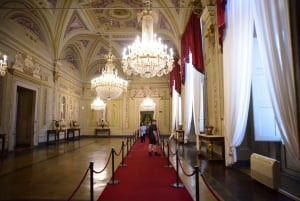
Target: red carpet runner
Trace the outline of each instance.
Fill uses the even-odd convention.
[[[169,201],[194,201],[186,188],[175,188],[171,186],[176,182],[176,171],[172,168],[163,167],[167,164],[167,159],[160,156],[148,156],[148,142],[144,143],[137,141],[130,151],[129,156],[125,158],[124,163],[128,166],[124,167],[118,167],[115,173],[115,180],[119,180],[119,184],[108,184],[99,198],[98,201],[162,201],[160,200]]]

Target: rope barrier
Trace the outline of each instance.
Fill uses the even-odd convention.
[[[196,190],[195,188],[196,196],[196,201],[200,201],[199,185],[199,167],[197,166],[194,167],[195,177],[195,186]]]
[[[171,155],[176,155],[176,151],[174,152],[172,152],[171,148],[169,148],[170,150]],[[169,144],[168,145],[169,147]]]
[[[116,151],[115,154],[116,156],[120,156],[122,150],[122,146],[124,145],[122,145],[118,153]]]
[[[217,194],[208,183],[203,175],[204,174],[200,174],[202,179],[203,179],[203,180],[205,184],[208,188],[209,190],[218,201],[222,201],[223,199],[218,196]]]
[[[165,167],[169,168],[173,166],[171,165],[170,164],[170,160],[169,159],[170,155],[169,142],[168,140],[167,142],[167,165]]]
[[[90,201],[93,201],[94,199],[94,180],[93,173],[94,175],[93,171],[94,167],[94,163],[92,162],[90,162],[90,167],[89,165],[90,171]]]
[[[99,174],[97,173],[102,173],[106,168],[107,167],[112,155],[111,153],[107,161],[107,162],[102,170],[98,171],[93,170],[93,172]]]
[[[115,151],[113,147],[111,152],[112,160],[112,179],[107,183],[110,184],[117,184],[120,182],[117,180],[115,180],[115,176],[114,171],[115,167],[114,169],[114,159]]]
[[[179,173],[178,160],[179,162],[178,155],[178,148],[176,151],[176,184],[175,182],[172,186],[176,188],[180,188],[184,187],[182,183],[179,183]]]
[[[127,142],[126,148],[127,146],[127,155],[126,153],[127,157],[129,153],[129,141],[127,136],[126,140],[127,138],[126,144]]]
[[[183,174],[189,177],[195,175],[195,187],[196,197],[196,201],[198,201],[200,200],[199,187],[199,167],[197,166],[194,167],[194,171],[191,173],[187,173],[183,167],[182,163],[179,158],[178,151],[178,149],[176,149],[176,184],[175,182],[172,186],[176,188],[180,188],[183,187],[183,184],[180,184],[179,181],[179,169],[178,164],[179,164],[181,169],[182,169]]]
[[[82,184],[87,175],[87,173],[88,173],[90,169],[88,167],[84,175],[80,181],[80,182],[74,191],[68,199],[68,201],[70,201],[77,192],[80,187]]]
[[[122,143],[122,148],[121,146],[122,154],[122,160],[120,166],[123,167],[127,166],[128,165],[124,164],[124,147],[125,145],[123,140]]]
[[[180,168],[181,166],[182,171],[186,176],[190,177],[194,175],[196,173],[194,171],[191,173],[190,174],[185,171],[183,167],[182,163],[179,158],[179,156],[178,156],[177,157],[179,162]],[[178,152],[177,154],[178,155]]]
[[[123,140],[122,143],[121,148],[119,152],[120,153],[116,153],[113,147],[105,165],[103,169],[99,171],[94,170],[94,163],[92,162],[91,161],[89,167],[87,170],[74,191],[70,196],[67,201],[69,201],[72,199],[79,189],[87,175],[90,169],[90,200],[93,201],[94,199],[94,191],[93,186],[94,182],[93,175],[94,173],[98,174],[103,172],[107,167],[109,163],[109,162],[112,158],[112,180],[109,182],[107,183],[111,184],[115,184],[119,183],[119,181],[114,179],[114,155],[119,156],[122,152],[122,165],[125,166],[124,161],[124,149],[125,145]],[[128,138],[127,140],[127,155],[128,153]]]

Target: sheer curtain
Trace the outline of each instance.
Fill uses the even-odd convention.
[[[171,130],[172,132],[176,130],[177,128],[178,130],[179,118],[179,94],[175,89],[175,83],[172,87],[172,128]],[[175,79],[174,82],[176,82]]]
[[[300,163],[298,130],[297,123],[297,114],[295,82],[294,77],[293,62],[291,45],[288,1],[274,1],[270,0],[266,1],[256,0],[251,1],[253,9],[253,13],[259,48],[263,59],[263,66],[265,67],[270,96],[276,120],[280,130],[282,140],[285,145],[287,152],[294,158],[298,159]]]
[[[225,159],[225,165],[229,166],[237,161],[236,147],[237,147],[241,144],[245,134],[247,120],[249,107],[251,83],[251,66],[253,30],[253,21],[250,5],[251,7],[250,1],[240,0],[228,0],[226,9],[227,9],[226,23],[227,27],[223,45],[224,79],[224,115]]]
[[[186,78],[185,83],[185,101],[184,120],[185,139],[185,142],[188,138],[190,133],[191,128],[192,116],[193,98],[194,97],[193,88],[194,79],[193,78],[193,70],[192,57],[192,53],[190,53],[189,56],[189,62],[187,63],[185,63],[185,74]]]
[[[193,100],[193,114],[195,133],[197,135],[199,135],[202,130],[203,133],[204,129],[204,96],[203,98],[204,92],[203,93],[204,85],[204,75],[198,71],[194,68],[193,68],[194,84],[194,90],[193,88],[194,93]],[[196,142],[198,148],[199,146],[199,139],[200,138],[196,137]]]
[[[193,114],[195,133],[196,135],[201,133],[200,132],[201,130],[203,131],[203,113],[204,108],[203,97],[203,91],[204,75],[202,74],[194,68],[193,69],[192,71],[194,83],[193,88]]]

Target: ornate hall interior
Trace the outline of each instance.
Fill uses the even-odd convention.
[[[256,82],[249,83],[247,89],[241,88],[245,79],[254,80],[255,75],[268,74],[261,69],[259,46],[259,24],[257,20],[251,29],[238,32],[254,38],[251,61],[247,58],[242,62],[240,50],[245,50],[245,42],[237,33],[236,43],[231,45],[226,37],[232,34],[231,40],[235,41],[232,29],[236,27],[225,20],[228,16],[241,13],[225,12],[236,0],[19,0],[0,0],[0,146],[0,179],[14,182],[14,174],[29,167],[33,168],[52,158],[77,152],[83,158],[91,158],[104,162],[109,146],[114,146],[133,134],[138,134],[141,124],[150,125],[152,120],[156,120],[161,136],[173,143],[173,147],[181,150],[180,155],[188,169],[200,163],[202,176],[207,179],[205,190],[208,200],[300,200],[300,134],[296,131],[300,130],[300,56],[300,19],[299,13],[300,3],[296,0],[285,0],[289,12],[284,14],[285,18],[279,19],[281,10],[274,12],[280,22],[288,18],[289,36],[286,44],[292,43],[290,48],[282,47],[278,38],[287,36],[284,31],[267,35],[265,39],[274,36],[276,42],[265,49],[279,48],[273,52],[289,52],[279,59],[268,55],[274,63],[284,67],[277,72],[293,70],[292,79],[274,77],[272,69],[268,78],[278,84],[269,94],[276,96],[278,91],[294,90],[293,95],[283,93],[280,100],[265,97],[265,88],[271,84],[261,85],[265,78],[257,77]],[[20,196],[13,197],[13,192],[2,187],[0,182],[0,200],[22,200]],[[63,189],[57,193],[57,197],[46,194],[37,198],[28,196],[25,200],[58,200]],[[254,160],[257,155],[263,157],[258,163],[259,178],[254,177]],[[257,139],[256,131],[268,135],[272,133],[273,140]],[[258,181],[263,177],[270,177],[275,186],[269,188],[265,181]],[[244,77],[248,63],[254,63],[253,71],[247,70],[252,77]],[[241,194],[247,190],[248,184],[253,187],[250,197]],[[229,55],[227,50],[232,47],[237,55]],[[236,190],[230,189],[229,182],[236,183]],[[231,22],[245,20],[238,15]],[[98,160],[94,154],[105,152]],[[256,105],[265,100],[269,101],[267,105]],[[77,200],[85,200],[86,192]],[[268,161],[266,167],[261,164],[264,159]],[[70,159],[66,159],[65,166],[71,164]],[[243,133],[242,138],[237,137],[236,133]],[[235,64],[240,67],[235,69],[230,64]],[[45,167],[45,171],[51,171],[50,167]],[[211,193],[218,196],[211,199]],[[261,115],[257,121],[257,114]],[[270,167],[270,160],[274,166]],[[287,83],[284,88],[282,83]]]

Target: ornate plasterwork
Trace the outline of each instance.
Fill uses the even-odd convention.
[[[48,4],[53,8],[55,8],[57,3],[57,0],[47,0]]]
[[[39,26],[29,18],[25,16],[21,15],[15,15],[11,17],[11,19],[20,25],[28,30],[39,40],[43,43],[46,44],[45,39]]]
[[[87,28],[83,21],[81,19],[77,12],[74,12],[74,13],[70,19],[70,20],[67,26],[64,36],[65,37],[72,32],[76,30],[87,30]]]
[[[30,55],[27,55],[25,59],[24,58],[22,54],[18,53],[15,56],[14,64],[13,64],[12,68],[15,69],[19,70],[25,73],[26,74],[33,76],[37,78],[41,79],[41,75],[40,73],[41,69],[40,64],[34,61]]]
[[[79,40],[79,41],[84,48],[88,48],[87,47],[90,41],[88,40]]]
[[[136,98],[153,97],[160,97],[157,89],[155,88],[153,89],[148,86],[145,86],[145,87],[133,90],[132,91],[131,96],[132,98]]]

